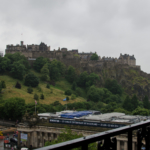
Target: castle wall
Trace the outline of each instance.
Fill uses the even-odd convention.
[[[99,57],[101,59],[97,60],[90,60],[90,57],[95,53],[78,53],[78,51],[79,50],[76,50],[68,51],[67,48],[62,48],[60,51],[60,47],[58,50],[50,51],[50,45],[48,48],[47,45],[41,42],[41,44],[39,45],[33,45],[35,44],[25,46],[24,44],[23,46],[23,41],[21,41],[21,45],[15,45],[17,46],[11,45],[7,45],[6,48],[6,54],[9,53],[14,54],[12,53],[19,52],[25,56],[27,58],[35,58],[35,59],[39,57],[49,58],[51,60],[56,59],[62,62],[67,66],[71,65],[77,68],[83,68],[86,70],[92,71],[95,67],[97,71],[99,67],[100,69],[104,67],[110,68],[115,66],[117,64],[121,64],[126,66],[127,68],[128,65],[138,69],[140,69],[140,66],[136,66],[136,60],[133,54],[132,56],[125,54],[124,55],[120,54],[120,56],[117,60],[117,58],[106,57],[108,58],[103,57],[102,59]],[[30,60],[30,64],[31,63],[33,66],[33,62],[32,63],[31,62],[32,61],[34,61],[34,60]],[[79,55],[79,57],[75,56],[75,54],[77,54]],[[127,64],[127,66],[125,65]]]

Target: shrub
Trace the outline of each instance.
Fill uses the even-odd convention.
[[[48,85],[47,83],[46,88],[48,88],[49,90],[50,86],[49,83]]]
[[[72,91],[70,90],[66,90],[65,92],[65,96],[66,95],[70,96],[72,93]]]
[[[66,100],[69,101],[69,97],[67,95]]]
[[[42,92],[42,89],[39,85],[37,88],[38,92]]]
[[[25,78],[25,85],[28,86],[34,87],[38,86],[39,82],[39,81],[38,77],[33,74],[34,73],[29,73]]]
[[[6,86],[5,81],[1,81],[1,86],[2,88],[6,88]]]
[[[27,92],[31,94],[33,91],[34,90],[30,87],[28,87],[27,90]]]
[[[44,99],[44,96],[42,92],[40,99]]]
[[[71,98],[72,100],[76,99],[76,96],[73,94],[71,94]]]
[[[35,92],[34,97],[34,99],[37,100],[39,99],[39,97]]]
[[[16,86],[15,84],[15,88],[21,89],[21,85],[17,80]]]

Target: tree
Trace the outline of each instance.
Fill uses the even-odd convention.
[[[11,64],[11,60],[9,58],[5,57],[0,57],[1,58],[0,63],[0,72],[3,73],[6,71],[9,71],[10,69]]]
[[[90,87],[87,93],[87,98],[92,101],[94,102],[103,101],[104,94],[104,90],[101,88],[96,88],[94,85]]]
[[[150,103],[148,99],[148,96],[145,96],[143,100],[143,105],[145,109],[149,109],[150,107]]]
[[[69,97],[67,95],[66,100],[69,101]]]
[[[42,67],[47,63],[47,59],[42,57],[38,57],[34,62],[33,67],[37,72],[40,72]]]
[[[12,65],[14,62],[19,62],[19,63],[24,65],[27,70],[30,69],[30,66],[28,61],[24,55],[21,55],[21,53],[17,52],[13,54],[11,54],[9,53],[4,56],[4,57],[8,58],[11,62]]]
[[[37,76],[32,73],[29,73],[25,78],[25,85],[28,86],[34,87],[38,86],[39,82],[39,80]]]
[[[73,94],[71,94],[71,98],[72,100],[76,99],[76,96]]]
[[[44,99],[44,97],[43,92],[40,97],[40,99]]]
[[[6,86],[5,81],[2,80],[1,82],[1,86],[2,88],[6,88]]]
[[[59,80],[61,76],[64,76],[66,69],[64,64],[59,61],[58,61],[55,59],[49,63],[48,66],[50,74],[50,76],[51,80],[55,80],[55,81]]]
[[[47,83],[46,88],[48,88],[49,90],[50,86],[49,83],[48,85]]]
[[[80,74],[77,82],[78,86],[82,87],[86,87],[87,77],[88,79],[88,73],[85,71]]]
[[[71,83],[73,83],[76,79],[76,72],[74,67],[70,66],[69,65],[67,72],[66,79]]]
[[[27,92],[31,94],[33,91],[33,90],[30,85],[27,89]]]
[[[112,80],[108,79],[109,80],[106,80],[105,84],[105,88],[106,88],[114,94],[117,94],[122,95],[123,91],[123,90],[121,86],[121,85],[118,84],[116,80]]]
[[[37,100],[39,100],[39,96],[35,93],[34,95],[34,99]]]
[[[66,95],[70,96],[72,93],[73,92],[69,89],[65,91],[65,95]]]
[[[94,73],[90,73],[92,74],[88,75],[86,83],[86,87],[89,87],[96,84],[96,82],[99,80],[99,76],[96,74]]]
[[[49,73],[48,64],[46,64],[42,67],[41,72],[42,75],[41,78],[43,81],[49,81],[50,80]]]
[[[132,106],[132,110],[136,109],[138,106],[138,99],[136,95],[134,94],[132,98],[131,97],[131,102],[133,105]]]
[[[23,115],[24,115],[25,111],[25,100],[21,98],[12,98],[5,100],[4,107],[5,118],[9,119],[10,117],[11,119],[16,121],[17,119],[20,120],[21,120]]]
[[[149,113],[148,109],[137,107],[132,113],[133,115],[137,115],[148,116],[149,114]]]
[[[16,86],[15,84],[15,88],[21,89],[21,85],[17,80]]]
[[[65,129],[61,131],[63,132],[61,133],[60,133],[57,139],[50,142],[49,141],[45,142],[45,146],[51,145],[67,141],[75,139],[82,137],[84,136],[82,134],[78,134],[75,132],[71,132],[73,131],[69,128],[65,127]],[[91,143],[93,144],[89,144],[88,148],[89,150],[93,150],[97,149],[97,147],[96,143]],[[75,148],[72,150],[79,150],[82,148]]]
[[[135,104],[131,103],[131,100],[128,95],[123,102],[123,108],[128,111],[133,111],[133,107],[135,107],[133,105]]]
[[[22,80],[24,75],[25,75],[26,71],[26,69],[24,65],[19,62],[14,62],[11,66],[11,71],[10,72],[14,78],[21,80]]]
[[[98,56],[95,52],[94,55],[93,53],[90,59],[93,60],[98,60],[99,57]]]
[[[75,91],[77,86],[75,81],[74,81],[72,86],[72,90],[74,90]]]

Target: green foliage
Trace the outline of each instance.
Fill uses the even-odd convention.
[[[145,109],[149,109],[150,107],[150,103],[148,99],[148,96],[145,96],[143,100],[143,105]]]
[[[28,62],[26,58],[24,58],[26,57],[22,55],[19,53],[15,53],[13,54],[7,54],[3,57],[0,57],[0,73],[5,73],[7,70],[7,73],[11,75],[14,78],[21,80],[23,79],[25,73],[28,71],[30,67]]]
[[[116,108],[114,111],[114,112],[118,112],[128,114],[129,114],[131,113],[126,110],[122,108]]]
[[[77,85],[75,81],[74,81],[72,85],[72,90],[74,90],[75,92]]]
[[[38,86],[39,82],[39,81],[38,77],[33,74],[34,73],[29,73],[25,78],[25,85],[28,86],[34,87]]]
[[[88,75],[86,83],[86,87],[89,87],[96,84],[96,82],[100,81],[99,80],[99,76],[97,74],[93,73],[90,73],[92,74]]]
[[[136,95],[134,94],[132,98],[131,97],[131,102],[133,105],[132,106],[132,110],[135,110],[138,106],[139,102],[138,104],[138,99]]]
[[[4,110],[5,118],[9,119],[10,117],[11,119],[12,120],[16,120],[19,119],[20,121],[25,112],[25,100],[21,98],[9,98],[11,99],[7,99],[4,104]]]
[[[110,103],[106,105],[107,106],[101,109],[103,113],[111,112],[115,112],[113,111],[118,108],[117,103],[115,102],[110,102]]]
[[[17,80],[16,86],[15,84],[15,88],[21,89],[21,85]]]
[[[70,96],[72,93],[73,92],[69,89],[65,91],[65,95],[66,95]]]
[[[94,55],[93,53],[90,59],[93,60],[98,60],[99,57],[98,56],[95,52]]]
[[[14,62],[11,66],[11,71],[10,72],[14,78],[21,80],[23,79],[25,72],[26,74],[26,70],[25,66],[18,61],[19,62]]]
[[[0,57],[0,73],[4,73],[6,71],[10,71],[10,70],[11,66],[10,68],[11,64],[11,60],[6,57]]]
[[[77,81],[78,86],[82,87],[86,87],[86,83],[88,79],[88,73],[85,71],[83,72],[79,75],[78,82]]]
[[[108,104],[111,102],[121,103],[121,99],[119,95],[113,95],[110,91],[105,88],[98,88],[93,85],[93,86],[90,87],[87,93],[87,97],[89,101],[90,100],[94,102],[96,102],[100,101],[105,103]]]
[[[56,144],[67,141],[79,138],[83,136],[82,134],[77,134],[76,132],[72,132],[72,130],[66,127],[64,128],[66,129],[62,130],[62,133],[60,133],[57,139],[50,142],[49,141],[45,142],[45,146]],[[89,144],[88,148],[89,150],[93,150],[97,149],[96,143],[91,143],[93,144]],[[72,150],[81,150],[81,148],[75,148]]]
[[[129,96],[127,96],[124,101],[122,106],[123,106],[124,109],[128,111],[132,111],[133,109],[133,104],[131,102],[131,98],[130,100]]]
[[[3,119],[4,119],[5,115],[4,111],[5,107],[4,109],[4,103],[1,103],[0,106],[0,118]]]
[[[5,81],[1,81],[1,86],[2,88],[6,88],[6,86]]]
[[[97,102],[101,100],[103,96],[103,93],[100,92],[99,94],[99,90],[100,89],[96,88],[94,85],[90,87],[88,91],[88,95],[87,95],[89,100],[91,100],[95,102]]]
[[[50,85],[48,84],[47,83],[46,88],[50,89]]]
[[[39,100],[39,96],[35,93],[34,95],[34,99],[37,100]]]
[[[54,59],[54,60],[49,63],[48,66],[50,74],[50,76],[51,80],[55,80],[55,81],[59,80],[61,76],[64,76],[66,69],[64,64],[59,61],[58,61]]]
[[[45,81],[49,81],[50,80],[49,73],[48,64],[46,64],[42,67],[41,72],[42,76],[41,74],[41,80]]]
[[[40,99],[44,99],[44,94],[42,93],[40,97]]]
[[[69,65],[67,72],[66,79],[71,83],[73,83],[76,79],[76,72],[74,67],[70,66]]]
[[[27,92],[31,94],[33,91],[32,87],[30,85],[27,89]]]
[[[47,63],[47,59],[42,57],[38,57],[34,62],[33,67],[37,72],[40,72],[43,66]]]
[[[137,115],[148,116],[149,114],[149,110],[144,108],[137,107],[132,113],[133,115]]]
[[[116,80],[112,80],[108,79],[109,80],[106,80],[105,84],[105,88],[106,88],[114,94],[122,95],[123,91],[122,87],[118,84]]]
[[[22,54],[18,52],[17,53],[11,54],[6,54],[4,57],[8,58],[11,62],[12,65],[14,62],[19,62],[19,63],[24,65],[26,69],[26,70],[30,69],[30,66],[28,61],[24,55],[20,55]]]
[[[69,101],[69,97],[67,95],[66,100]]]
[[[76,99],[76,95],[72,94],[71,93],[71,98],[72,100]]]
[[[42,92],[42,88],[39,86],[37,86],[37,88],[38,92]]]

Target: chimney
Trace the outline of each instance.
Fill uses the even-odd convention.
[[[21,43],[21,46],[23,46],[23,41],[19,42]]]

